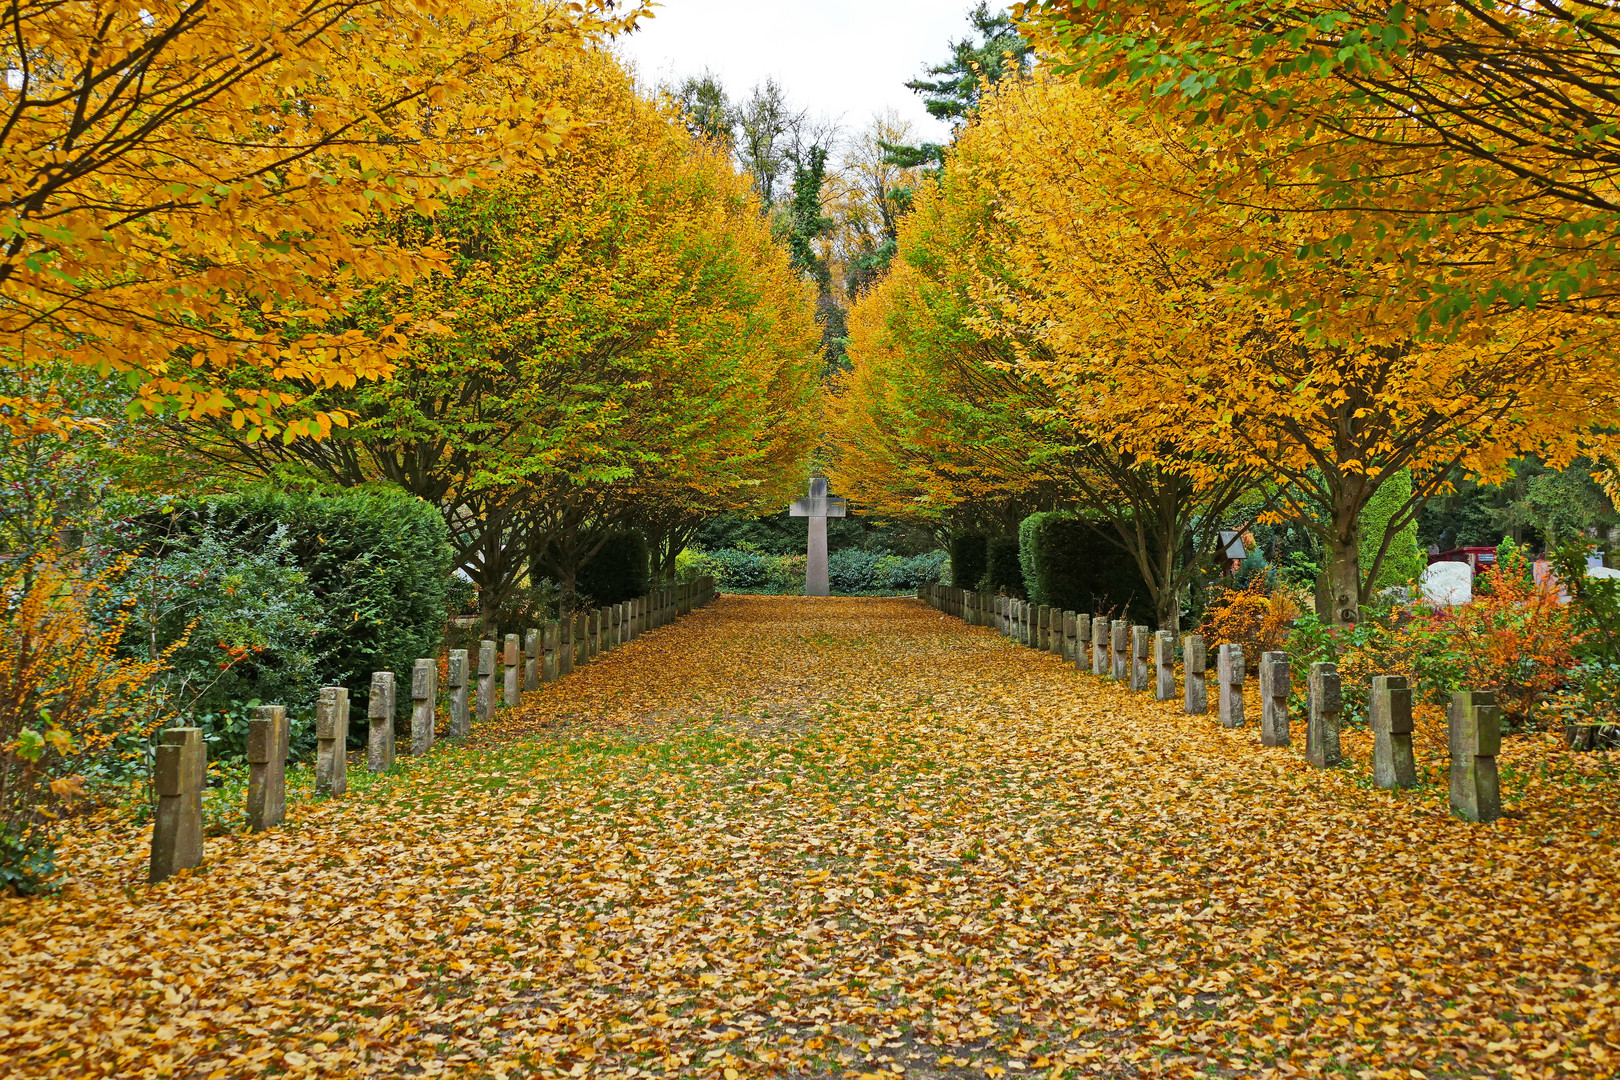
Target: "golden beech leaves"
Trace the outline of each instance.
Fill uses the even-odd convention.
[[[894,430],[887,442],[844,452],[907,461],[982,453],[988,445],[963,448],[975,428],[988,435],[986,401],[1045,429],[1053,452],[1031,456],[1023,487],[1044,477],[1058,485],[1058,503],[1107,504],[1085,494],[1092,482],[1085,471],[1063,475],[1062,446],[1104,446],[1123,459],[1185,478],[1186,488],[1219,505],[1219,486],[1246,472],[1276,493],[1278,511],[1316,533],[1328,557],[1333,619],[1350,622],[1370,595],[1383,551],[1420,505],[1462,470],[1493,481],[1519,456],[1535,453],[1560,466],[1581,453],[1602,457],[1620,400],[1620,369],[1603,347],[1608,321],[1567,311],[1516,311],[1460,321],[1445,338],[1419,337],[1412,328],[1421,299],[1401,294],[1398,270],[1368,250],[1300,268],[1294,286],[1343,301],[1357,325],[1340,337],[1246,291],[1233,277],[1239,244],[1302,245],[1312,225],[1286,215],[1258,216],[1199,197],[1199,133],[1120,112],[1104,92],[1043,72],[988,88],[974,122],[962,132],[939,179],[901,228],[899,284],[871,292],[862,304],[893,311],[905,296],[921,297],[908,324],[890,315],[851,318],[853,372],[840,416],[904,401],[927,421]],[[1387,480],[1411,475],[1413,495],[1372,542],[1373,564],[1361,566],[1361,511]],[[929,433],[950,430],[942,451]],[[996,372],[1011,372],[1023,382],[997,381]]]
[[[325,434],[333,420],[319,411],[299,416],[300,384],[346,388],[390,373],[403,341],[393,327],[365,335],[339,324],[360,281],[389,275],[408,280],[441,264],[440,254],[388,241],[375,227],[392,210],[434,213],[442,198],[552,155],[574,128],[566,110],[527,91],[537,65],[634,22],[610,2],[516,4],[507,0],[343,0],[299,7],[273,0],[46,2],[19,0],[7,10],[6,84],[0,91],[0,361],[10,372],[65,364],[122,374],[135,391],[134,409],[198,417],[230,416],[255,432],[280,433],[282,414],[294,414],[286,435]],[[13,430],[75,423],[70,413],[25,405],[6,417]]]
[[[347,799],[291,802],[288,824],[266,833],[211,836],[205,866],[148,889],[142,829],[78,821],[62,851],[69,881],[62,896],[0,901],[0,1069],[7,1077],[318,1075],[651,1076],[1204,1077],[1602,1077],[1620,1060],[1620,922],[1616,775],[1598,754],[1571,754],[1549,736],[1505,739],[1501,758],[1509,816],[1490,826],[1464,825],[1446,812],[1444,722],[1423,711],[1414,739],[1423,787],[1396,795],[1369,786],[1370,736],[1347,729],[1343,768],[1313,770],[1297,748],[1261,748],[1254,726],[1228,731],[906,600],[725,597],[674,626],[644,636],[476,727],[467,747],[443,745],[384,779],[353,771]]]

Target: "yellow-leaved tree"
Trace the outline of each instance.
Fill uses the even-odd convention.
[[[1458,323],[1452,336],[1420,338],[1412,333],[1414,304],[1390,301],[1400,271],[1372,253],[1310,268],[1310,286],[1327,301],[1362,313],[1354,333],[1337,334],[1255,297],[1231,279],[1237,240],[1283,246],[1300,242],[1301,221],[1253,216],[1197,197],[1202,142],[1178,128],[1120,112],[1106,94],[1057,75],[1005,83],[988,97],[960,152],[996,161],[1001,277],[982,277],[976,296],[980,329],[1015,342],[1019,369],[1036,375],[1058,395],[1058,412],[1099,438],[1213,477],[1234,463],[1266,480],[1280,512],[1316,531],[1327,554],[1326,583],[1334,621],[1353,621],[1369,596],[1388,545],[1459,469],[1487,478],[1500,475],[1513,458],[1533,452],[1559,463],[1602,444],[1600,431],[1620,401],[1620,381],[1612,363],[1559,363],[1596,328],[1571,313],[1508,312]],[[1410,472],[1412,492],[1368,545],[1373,564],[1361,566],[1363,511],[1382,485]]]
[[[434,246],[449,253],[442,271],[407,281],[378,279],[358,306],[357,331],[371,337],[401,316],[427,329],[398,354],[394,379],[356,388],[302,387],[320,409],[352,412],[352,423],[328,439],[250,440],[222,420],[177,431],[217,465],[263,477],[288,472],[342,487],[386,480],[434,503],[446,518],[459,565],[477,582],[489,618],[539,565],[571,594],[573,577],[615,527],[639,525],[670,564],[683,536],[704,518],[722,510],[776,508],[798,493],[814,439],[820,351],[814,292],[792,269],[748,185],[719,149],[691,135],[674,112],[638,93],[630,76],[603,50],[584,50],[538,69],[532,89],[561,103],[584,130],[548,162],[514,168],[485,188],[449,199],[433,217],[399,212],[387,226],[403,247]]]
[[[444,199],[551,156],[576,127],[564,106],[534,86],[538,66],[630,24],[636,15],[607,0],[335,0],[308,4],[278,0],[11,0],[5,11],[5,73],[0,102],[0,415],[14,436],[59,430],[80,421],[52,375],[64,365],[123,375],[133,393],[132,411],[223,418],[247,434],[321,435],[343,416],[307,404],[307,387],[345,387],[389,373],[402,348],[401,327],[391,324],[363,333],[341,318],[362,287],[384,276],[407,280],[443,262],[438,253],[378,231],[386,217],[407,207],[431,215]]]

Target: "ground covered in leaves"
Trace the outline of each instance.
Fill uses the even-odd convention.
[[[761,1076],[1613,1076],[1620,1061],[1620,823],[1617,763],[1529,735],[1508,740],[1502,757],[1511,818],[1478,828],[1446,814],[1442,730],[1420,731],[1419,759],[1433,785],[1396,796],[1369,787],[1366,738],[1352,733],[1342,770],[1314,772],[1295,749],[1261,749],[1253,726],[1230,733],[905,600],[732,597],[609,655],[474,733],[330,803],[294,802],[286,828],[211,839],[204,869],[146,887],[144,831],[81,823],[64,848],[71,880],[57,897],[0,901],[0,1074],[7,1076]]]

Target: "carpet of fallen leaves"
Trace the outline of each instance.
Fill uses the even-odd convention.
[[[333,803],[294,802],[284,829],[211,839],[206,867],[152,888],[144,884],[146,832],[105,822],[79,823],[63,851],[72,881],[54,898],[0,901],[0,1076],[41,1076],[867,1076],[1100,1076],[1611,1077],[1620,1058],[1619,776],[1612,759],[1563,753],[1549,736],[1508,739],[1502,760],[1511,818],[1471,827],[1446,814],[1442,730],[1432,720],[1418,734],[1429,785],[1397,796],[1370,788],[1365,736],[1351,733],[1342,770],[1314,772],[1296,749],[1261,749],[1253,726],[1230,733],[905,600],[729,597],[615,652],[478,729],[466,747],[443,746]]]

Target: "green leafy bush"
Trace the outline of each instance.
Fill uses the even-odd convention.
[[[713,575],[721,589],[802,593],[807,557],[802,554],[778,556],[747,549],[721,549],[713,551],[686,551],[677,559],[677,573],[684,581],[705,575]],[[829,582],[834,593],[905,592],[915,590],[919,585],[939,581],[945,565],[945,553],[940,551],[910,556],[843,548],[829,556]]]
[[[1020,559],[1020,546],[1017,537],[993,537],[987,543],[986,569],[978,589],[1020,598],[1026,597],[1026,585]]]
[[[951,537],[949,552],[953,586],[966,589],[977,589],[985,574],[988,558],[988,539],[983,533],[970,532],[956,534]]]
[[[219,545],[242,558],[265,549],[279,533],[285,537],[291,565],[304,574],[306,595],[313,597],[315,628],[310,644],[314,685],[345,685],[350,691],[354,711],[364,716],[372,672],[388,670],[407,681],[415,659],[435,655],[444,629],[451,560],[446,530],[437,510],[420,499],[388,489],[346,491],[333,494],[287,494],[264,489],[252,489],[238,494],[159,501],[130,501],[114,509],[111,540],[121,550],[142,552],[142,560],[165,558],[171,550],[195,545],[197,537],[211,532]],[[313,695],[305,701],[285,700],[290,709],[313,708]],[[238,694],[237,698],[274,700],[266,693]],[[409,695],[398,695],[401,714],[409,713]]]
[[[867,591],[877,588],[873,583],[875,573],[880,556],[874,553],[851,548],[831,553],[828,560],[829,579],[832,591],[845,593]]]
[[[1158,622],[1149,591],[1133,559],[1118,546],[1108,542],[1074,513],[1059,511],[1032,514],[1021,523],[1019,541],[1020,563],[1031,602],[1079,612],[1117,613],[1135,623],[1152,626]]]
[[[322,626],[306,574],[295,564],[287,527],[275,526],[257,549],[243,547],[221,528],[209,509],[194,528],[182,528],[153,548],[153,556],[137,559],[108,590],[109,607],[129,616],[118,645],[125,654],[148,662],[168,655],[167,667],[157,680],[167,711],[187,719],[214,712],[246,699],[283,703],[296,710],[314,699],[319,687],[314,648]]]

